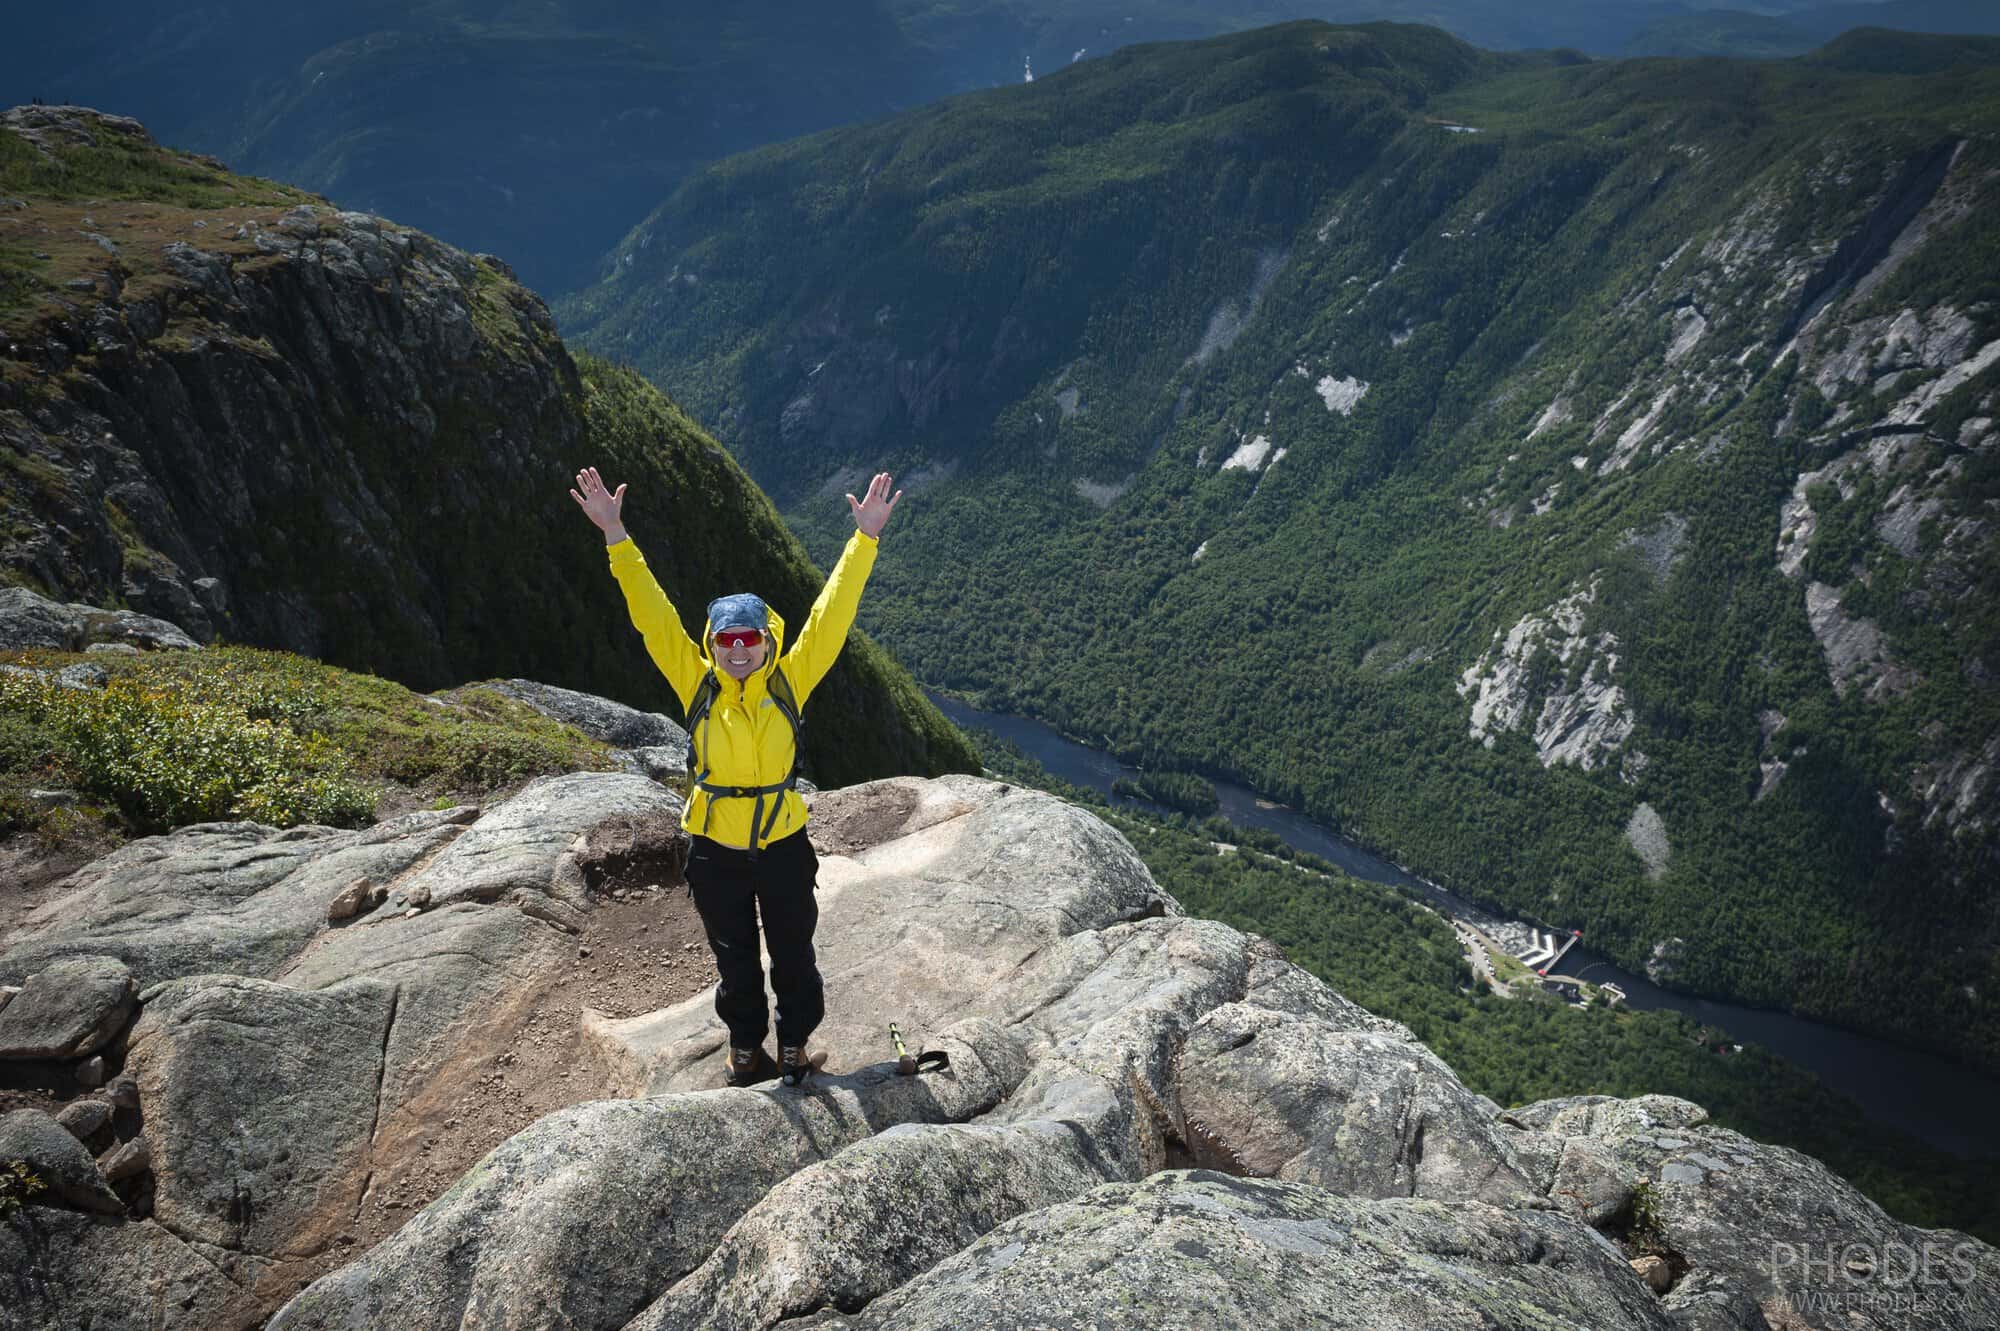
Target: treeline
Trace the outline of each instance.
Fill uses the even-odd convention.
[[[1150,801],[1177,811],[1199,817],[1213,814],[1219,806],[1219,798],[1212,784],[1194,773],[1168,771],[1143,771],[1132,777],[1119,777],[1110,787],[1114,796]]]

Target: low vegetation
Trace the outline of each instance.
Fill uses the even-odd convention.
[[[25,651],[4,658],[19,669],[0,673],[0,827],[60,838],[82,819],[138,835],[195,822],[241,818],[282,826],[306,823],[356,827],[370,820],[383,793],[402,788],[414,798],[483,794],[539,775],[610,766],[606,747],[493,690],[468,686],[443,701],[373,676],[348,672],[285,653],[227,646],[129,657]],[[109,679],[100,687],[66,687],[52,672],[77,663],[104,669]],[[75,802],[30,792],[65,790],[80,796]]]

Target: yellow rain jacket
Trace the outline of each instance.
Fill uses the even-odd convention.
[[[781,661],[800,711],[842,650],[878,549],[878,541],[857,530],[848,542],[789,653],[784,655],[785,624],[775,609],[769,611],[770,646],[763,668],[740,683],[717,669],[719,691],[695,740],[711,784],[750,787],[781,783],[792,769],[795,748],[793,730],[767,688],[769,676]],[[629,539],[607,548],[611,570],[623,590],[632,622],[641,634],[650,655],[675,690],[685,713],[703,676],[715,664],[707,627],[699,647],[685,632],[680,617],[652,575],[635,543]],[[681,826],[738,849],[752,849],[797,832],[808,820],[804,800],[793,790],[775,796],[783,801],[768,837],[756,839],[751,798],[716,798],[699,789],[691,791]]]

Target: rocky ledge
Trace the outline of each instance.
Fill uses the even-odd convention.
[[[584,1015],[591,1074],[617,1093],[556,1111],[503,1141],[393,1235],[276,1306],[271,1270],[328,1251],[425,1099],[469,1074],[459,1054],[575,958],[574,932],[604,901],[592,886],[615,863],[677,864],[676,797],[642,775],[621,772],[546,778],[493,808],[422,812],[363,831],[212,824],[134,843],[79,872],[0,953],[0,985],[18,989],[22,1052],[97,1061],[125,1102],[71,1125],[25,1109],[0,1119],[0,1151],[54,1182],[0,1226],[0,1327],[209,1328],[721,1328],[1376,1328],[1975,1328],[2000,1324],[2000,1253],[1962,1234],[1902,1226],[1814,1160],[1740,1136],[1681,1099],[1579,1097],[1506,1110],[1471,1092],[1404,1028],[1359,1009],[1254,936],[1184,914],[1112,828],[1051,796],[972,778],[896,779],[817,794],[812,834],[822,856],[820,958],[829,988],[828,1073],[802,1090],[723,1088],[709,993],[639,1016]],[[891,1022],[950,1066],[899,1076],[885,1032]]]

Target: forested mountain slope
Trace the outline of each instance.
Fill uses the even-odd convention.
[[[1131,49],[1042,80],[727,160],[688,182],[625,240],[605,282],[561,307],[581,340],[672,387],[826,549],[836,532],[808,516],[889,452],[914,481],[906,537],[926,554],[884,579],[869,621],[922,678],[1049,718],[1147,760],[1232,774],[1348,828],[1453,886],[1565,929],[1677,983],[1880,1029],[1994,1062],[2000,747],[2000,451],[1993,427],[2000,381],[2000,64],[1996,44],[1861,33],[1794,62],[1620,62],[1484,54],[1429,28],[1296,24],[1206,43]]]
[[[589,462],[631,485],[627,518],[664,587],[696,625],[710,597],[753,587],[799,623],[822,579],[736,464],[673,405],[630,371],[567,353],[543,304],[497,260],[469,255],[398,225],[158,147],[136,122],[72,108],[24,107],[0,117],[0,579],[61,600],[125,606],[176,621],[197,635],[295,651],[427,689],[493,676],[534,676],[677,714],[678,705],[632,629],[597,536],[564,492],[577,468]],[[965,743],[878,648],[855,640],[816,699],[807,755],[819,780],[848,781],[910,770],[963,770],[974,763]]]
[[[276,14],[251,0],[74,0],[66,5],[16,6],[0,49],[0,106],[39,99],[111,108],[144,121],[164,142],[220,156],[235,168],[320,192],[346,206],[396,218],[465,248],[501,253],[538,291],[568,291],[595,279],[602,254],[690,171],[720,157],[804,133],[879,117],[953,93],[1017,82],[1133,43],[1212,36],[1289,19],[1400,19],[1437,24],[1481,46],[1617,52],[1656,22],[1670,25],[1634,49],[1654,52],[1699,42],[1741,55],[1739,27],[1673,0],[1582,6],[1443,0],[829,0],[744,6],[677,0],[329,0]],[[1848,5],[1831,28],[1818,7],[1776,21],[1792,50],[1860,22],[1950,31],[1992,31],[1971,0],[1898,0],[1892,5]]]

